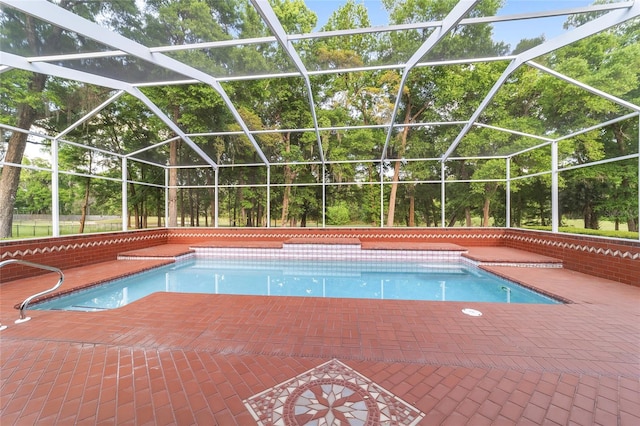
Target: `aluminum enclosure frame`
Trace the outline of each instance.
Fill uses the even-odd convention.
[[[292,129],[250,130],[220,83],[224,81],[265,78],[301,77],[305,82],[313,124],[312,129],[294,129],[298,131],[311,131],[315,133],[323,169],[334,162],[325,158],[320,135],[320,131],[360,129],[366,126],[340,127],[319,127],[309,76],[330,73],[368,71],[382,69],[401,69],[402,73],[400,88],[389,125],[380,126],[388,130],[379,161],[386,161],[387,149],[394,130],[405,126],[395,121],[401,100],[401,92],[409,73],[413,67],[443,65],[450,63],[472,63],[487,60],[510,61],[508,66],[471,116],[463,122],[463,128],[441,158],[442,216],[444,220],[445,196],[445,162],[458,159],[452,153],[471,129],[477,126],[542,140],[541,144],[532,149],[550,144],[552,148],[552,162],[549,172],[552,176],[552,232],[558,232],[559,219],[557,174],[561,171],[557,156],[557,143],[564,138],[553,139],[542,135],[531,135],[516,129],[507,129],[478,122],[479,117],[512,73],[523,65],[527,65],[633,111],[624,119],[639,115],[640,106],[595,88],[534,62],[535,58],[640,16],[640,1],[631,1],[554,11],[476,18],[465,18],[465,14],[477,4],[477,0],[462,0],[443,21],[302,34],[287,34],[267,0],[249,0],[274,36],[204,43],[197,45],[147,47],[89,21],[46,1],[0,0],[0,5],[21,11],[49,23],[103,43],[115,49],[111,51],[35,57],[23,57],[0,50],[0,74],[15,68],[110,88],[116,91],[114,95],[53,138],[54,154],[60,139],[126,93],[137,99],[158,117],[215,171],[216,202],[219,188],[218,165],[190,137],[201,136],[243,134],[251,143],[267,170],[267,188],[274,185],[270,182],[271,166],[281,165],[269,161],[254,137],[258,134],[282,132]],[[600,12],[604,15],[513,57],[463,59],[425,63],[419,62],[454,26],[566,15],[585,12]],[[405,64],[333,70],[308,71],[291,41],[297,40],[382,32],[416,28],[435,28],[434,32]],[[187,134],[137,88],[165,84],[188,84],[199,81],[210,86],[217,92],[241,128],[240,132],[213,131],[209,133]],[[285,50],[298,72],[224,78],[217,78],[182,62],[167,56],[163,52],[201,48],[263,43],[276,41]],[[186,77],[183,81],[133,84],[49,63],[65,59],[80,59],[116,56],[124,54],[129,55]],[[126,209],[126,163],[131,160],[140,161],[134,157],[143,150],[123,155],[123,210]],[[505,157],[507,172],[504,182],[510,188],[510,160],[524,151],[519,151]],[[55,220],[59,211],[57,187],[54,183],[54,202],[52,209]],[[326,207],[324,176],[323,178],[323,227]],[[52,174],[58,175],[57,154],[55,156]],[[145,148],[150,149],[169,143],[170,139]],[[637,158],[640,166],[640,154],[635,154],[621,159]],[[507,226],[510,226],[510,211],[507,207]],[[384,192],[384,183],[381,175],[381,196]],[[19,166],[1,162],[1,166]],[[156,165],[167,170],[172,166]],[[507,206],[511,203],[507,190]],[[428,125],[432,123],[417,123],[413,125]],[[619,157],[606,161],[620,161]],[[219,226],[216,213],[215,226]],[[266,197],[270,205],[270,194]],[[640,191],[637,199],[640,205]]]

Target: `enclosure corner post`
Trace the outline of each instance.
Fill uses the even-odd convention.
[[[383,160],[381,160],[380,164],[380,168],[379,172],[380,176],[380,227],[383,228],[384,226],[384,167]]]
[[[128,231],[128,203],[127,180],[127,174],[128,176],[127,167],[127,158],[123,156],[122,161],[122,221],[122,231]]]
[[[165,197],[164,198],[164,220],[165,228],[167,228],[169,223],[169,169],[165,167],[164,170],[165,173],[164,182]]]
[[[322,228],[326,228],[326,178],[325,180],[326,172],[326,165],[324,161],[322,163]]]
[[[505,217],[506,227],[509,228],[511,227],[511,173],[510,169],[511,165],[511,158],[507,156],[506,161],[506,208]]]
[[[270,183],[271,177],[270,168],[270,164],[266,164],[267,172],[267,181],[266,208],[266,224],[267,228],[271,228],[271,188]]]
[[[446,227],[445,220],[446,220],[445,215],[445,201],[446,197],[445,184],[445,173],[446,169],[445,162],[447,160],[442,160],[441,163],[441,227],[444,228]]]
[[[52,161],[52,178],[51,182],[52,186],[52,237],[60,237],[60,219],[59,186],[59,169],[58,152],[59,146],[57,138],[54,138],[51,143]]]
[[[214,227],[217,228],[219,227],[219,168],[215,166],[214,171],[214,210],[213,214],[214,222]]]
[[[558,193],[559,189],[558,182],[558,141],[556,140],[551,143],[551,159],[552,163],[551,165],[552,169],[551,180],[551,199],[552,203],[551,207],[552,215],[552,232],[557,233],[559,232],[559,198]]]

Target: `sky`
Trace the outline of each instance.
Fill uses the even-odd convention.
[[[495,41],[504,41],[514,48],[521,39],[538,37],[543,34],[548,40],[564,32],[562,26],[567,17],[556,17],[534,20],[522,20],[510,23],[500,23],[494,24]],[[549,10],[560,10],[586,6],[593,3],[593,0],[558,0],[554,1],[540,0],[506,0],[503,8],[498,11],[498,15],[507,15]],[[321,28],[328,20],[332,12],[345,4],[347,0],[305,0],[306,5],[318,15],[318,24],[317,29]],[[372,25],[388,25],[388,14],[380,0],[355,0],[359,3],[364,4],[367,8]]]

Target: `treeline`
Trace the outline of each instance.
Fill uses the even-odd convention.
[[[63,138],[102,150],[92,151],[61,141],[59,159],[60,214],[119,214],[122,200],[122,161],[108,152],[123,154],[138,152],[126,165],[128,208],[135,227],[157,226],[169,207],[169,225],[212,226],[217,194],[219,225],[248,226],[272,226],[367,225],[406,226],[470,226],[477,217],[481,226],[506,225],[506,175],[509,167],[512,226],[551,224],[551,145],[542,143],[619,117],[632,111],[543,71],[551,69],[637,105],[640,101],[640,24],[637,19],[535,59],[538,67],[525,65],[513,73],[443,167],[439,160],[507,66],[508,59],[437,66],[416,66],[401,87],[401,70],[391,67],[362,71],[345,70],[404,63],[431,33],[426,29],[297,40],[294,44],[308,70],[346,69],[342,72],[311,74],[310,79],[315,111],[311,110],[305,81],[300,76],[224,81],[221,85],[250,130],[280,129],[254,133],[254,139],[272,166],[265,167],[251,140],[244,135],[220,92],[204,83],[141,87],[142,91],[220,166],[216,173],[137,99],[123,94]],[[638,229],[638,158],[586,167],[579,166],[638,153],[638,117],[633,117],[558,142],[561,215],[568,218],[582,218],[586,228],[597,228],[602,218],[625,224],[631,232]],[[151,47],[270,36],[270,31],[252,7],[245,1],[60,2],[60,5]],[[112,90],[16,70],[4,71],[0,85],[0,122],[26,129],[37,127],[54,136],[115,94]],[[248,74],[273,74],[296,71],[290,57],[275,42],[252,45],[178,50],[165,53],[223,80]],[[1,17],[0,40],[7,51],[31,56],[74,51],[104,50],[101,44],[39,22],[6,8]],[[494,40],[490,23],[460,26],[423,57],[424,62],[446,59],[498,57],[522,52],[545,41],[543,35],[511,46]],[[17,181],[4,171],[15,168],[4,166],[0,184],[0,232],[14,210],[44,214],[51,210],[51,173],[25,168]],[[182,76],[126,56],[83,59],[63,65],[108,76],[113,74],[132,82],[184,80]],[[384,0],[393,24],[439,21],[454,7],[455,0],[415,2]],[[307,34],[316,28],[317,16],[299,0],[272,0],[272,6],[288,34]],[[332,13],[322,32],[371,26],[364,4],[351,0]],[[21,163],[27,135],[2,128],[6,162]],[[481,1],[469,17],[495,15],[502,1]],[[401,97],[394,130],[385,151],[388,124],[398,93]],[[570,17],[564,25],[572,29],[595,17],[590,13]],[[542,145],[507,160],[499,157]],[[313,131],[313,111],[321,128],[337,129]],[[47,170],[49,165],[32,158],[33,165]],[[441,179],[446,181],[443,216]],[[169,174],[153,164],[170,165]],[[342,130],[353,124],[362,128]],[[172,188],[165,194],[165,180]]]

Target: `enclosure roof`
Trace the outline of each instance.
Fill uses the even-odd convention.
[[[256,138],[260,133],[294,131],[313,133],[321,161],[326,161],[320,132],[375,127],[384,128],[387,137],[380,151],[380,159],[384,159],[394,134],[406,126],[454,126],[456,132],[447,149],[441,152],[439,159],[444,160],[453,156],[457,147],[469,133],[478,127],[520,136],[545,144],[557,137],[550,128],[543,134],[529,134],[526,129],[495,126],[483,116],[496,96],[519,68],[532,67],[621,107],[620,117],[636,116],[640,111],[639,105],[535,61],[571,44],[637,19],[640,14],[640,1],[628,1],[591,5],[581,1],[562,1],[548,2],[508,1],[495,15],[485,16],[479,7],[481,1],[461,0],[439,20],[426,22],[406,18],[400,23],[383,8],[381,1],[367,1],[371,20],[363,25],[353,20],[347,29],[336,30],[324,25],[330,11],[344,5],[347,1],[305,1],[307,7],[316,13],[320,21],[311,31],[299,33],[284,28],[300,28],[304,26],[289,15],[286,22],[279,21],[273,1],[261,0],[238,1],[238,6],[255,10],[262,21],[263,33],[248,37],[236,31],[211,32],[209,38],[178,36],[168,26],[156,34],[148,33],[144,39],[136,39],[126,32],[126,24],[118,28],[106,23],[108,16],[99,16],[95,23],[60,7],[58,2],[14,0],[0,0],[1,18],[9,11],[27,16],[49,31],[63,31],[73,43],[56,46],[46,46],[36,55],[27,53],[19,40],[0,40],[0,73],[13,69],[25,70],[112,89],[110,97],[56,137],[62,137],[92,117],[124,93],[134,96],[163,121],[170,130],[187,144],[211,167],[219,166],[196,140],[196,137],[242,135],[253,145],[260,162],[269,165],[269,160]],[[402,107],[402,91],[412,72],[423,67],[442,67],[466,64],[470,78],[476,78],[473,65],[491,62],[504,63],[504,70],[469,116],[452,117],[449,121],[405,124],[399,114]],[[325,76],[381,71],[396,70],[402,82],[382,123],[363,123],[353,126],[320,126],[317,112],[323,107],[314,80]],[[224,85],[231,82],[276,79],[295,78],[306,91],[305,100],[314,123],[306,129],[252,128],[246,123]],[[188,134],[144,94],[145,87],[172,85],[186,85],[195,83],[212,86],[237,123],[238,131],[216,128],[198,134]],[[387,58],[364,50],[349,62],[318,61],[309,49],[313,42],[324,40],[339,45],[360,36],[399,38],[417,34],[421,35],[421,42],[413,50],[397,52]],[[510,45],[509,53],[488,57],[477,51],[453,51],[444,54],[436,48],[454,34],[463,35],[462,29],[491,23],[494,39]],[[520,33],[532,28],[547,38],[517,53],[513,49],[519,38],[534,38]],[[259,69],[242,59],[243,54],[261,57]],[[579,26],[562,27],[568,17],[578,17]],[[499,154],[503,157],[517,154],[522,147],[515,147],[509,152]],[[132,158],[141,153],[125,153]],[[164,144],[167,140],[147,149]]]

